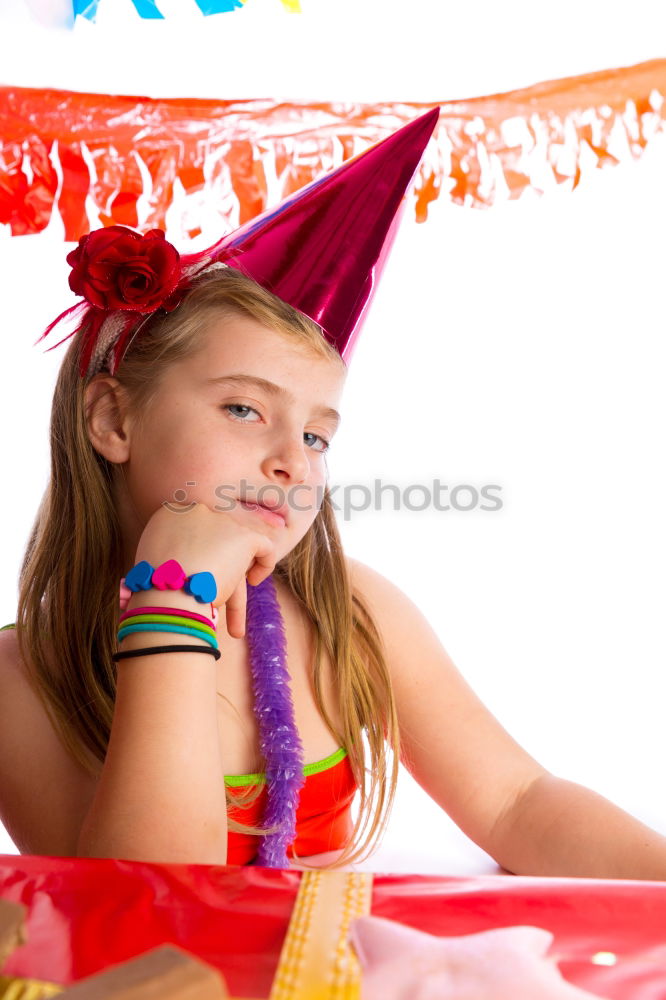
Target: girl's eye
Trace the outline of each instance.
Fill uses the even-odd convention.
[[[224,404],[223,409],[229,411],[229,414],[232,418],[241,422],[257,422],[246,420],[244,415],[235,415],[231,410],[240,410],[252,412],[259,416],[258,411],[252,407],[242,404]],[[306,431],[303,437],[309,437],[318,440],[324,446],[319,448],[313,448],[312,450],[323,452],[327,451],[331,443],[321,436]]]
[[[307,431],[304,436],[314,438],[320,442],[324,447],[312,449],[321,452],[326,452],[330,446],[330,442],[319,435],[314,434]]]
[[[222,408],[228,411],[237,410],[242,410],[254,412],[255,414],[259,415],[257,411],[251,407],[241,404],[227,404]],[[242,416],[237,416],[230,412],[230,415],[234,418],[232,419],[240,420],[243,422],[249,422],[244,420]]]

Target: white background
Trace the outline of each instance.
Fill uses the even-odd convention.
[[[423,226],[407,215],[351,365],[344,401],[343,423],[328,460],[332,482],[458,483],[501,485],[504,508],[498,512],[362,512],[339,520],[346,551],[395,581],[420,607],[467,679],[512,735],[551,771],[589,785],[666,834],[662,772],[666,645],[663,626],[666,548],[664,521],[664,257],[666,141],[660,140],[636,163],[584,174],[579,190],[523,199],[482,212],[437,202]],[[285,14],[277,0],[249,0],[245,9],[204,19],[187,0],[162,0],[165,22],[141,22],[129,1],[101,0],[97,26],[79,20],[74,31],[40,26],[16,0],[0,3],[1,84],[149,95],[443,101],[527,86],[545,79],[624,65],[660,56],[654,40],[665,37],[666,9],[654,3],[562,3],[555,5],[513,2],[450,6],[435,0],[405,3],[302,0],[302,15]],[[63,347],[46,355],[32,345],[48,322],[70,302],[61,227],[56,219],[44,235],[0,240],[3,293],[3,363],[0,373],[3,461],[0,519],[4,571],[0,585],[0,625],[14,620],[18,564],[48,473],[47,434],[51,392]],[[389,833],[371,865],[377,870],[476,872],[497,870],[405,775]],[[0,851],[14,848],[0,829]]]

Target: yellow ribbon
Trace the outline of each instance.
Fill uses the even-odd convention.
[[[282,949],[269,1000],[361,1000],[361,969],[357,956],[347,941],[351,920],[370,913],[372,874],[357,872],[312,871],[303,873],[287,933]]]

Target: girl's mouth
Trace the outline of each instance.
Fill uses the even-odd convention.
[[[283,527],[287,524],[285,518],[279,513],[268,509],[259,504],[239,500],[240,505],[247,510],[257,514],[268,523],[279,527]]]

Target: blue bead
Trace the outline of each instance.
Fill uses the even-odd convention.
[[[149,562],[142,560],[133,567],[127,574],[125,578],[125,584],[131,591],[136,593],[140,590],[147,590],[151,588],[151,581],[154,568]]]
[[[185,592],[193,596],[201,603],[210,603],[217,597],[217,588],[214,576],[209,572],[201,572],[194,574],[187,578],[183,588]]]

